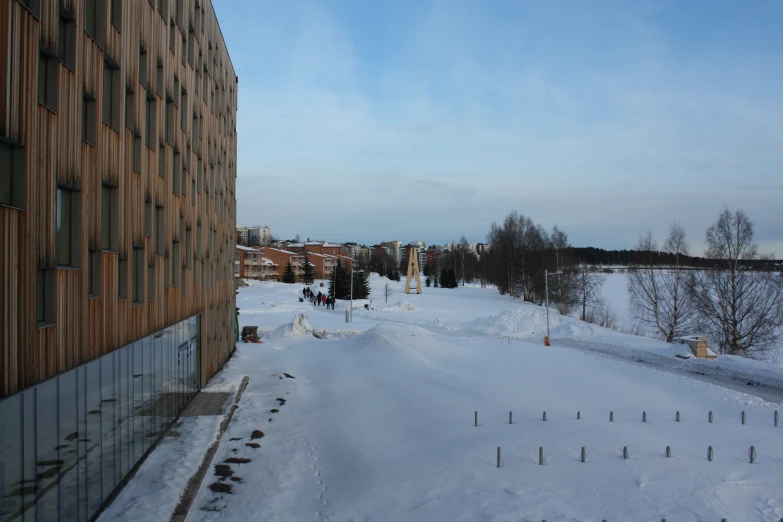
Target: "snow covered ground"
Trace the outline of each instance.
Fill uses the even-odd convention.
[[[239,344],[237,354],[207,388],[233,389],[246,374],[250,381],[212,463],[224,465],[207,474],[186,520],[190,521],[299,520],[363,521],[588,520],[776,520],[783,517],[783,426],[773,426],[773,411],[781,406],[731,388],[743,389],[779,401],[783,396],[783,371],[770,365],[728,357],[712,361],[681,360],[684,348],[598,328],[550,311],[552,347],[542,346],[547,324],[543,308],[500,296],[493,288],[424,289],[424,295],[405,295],[399,282],[387,305],[382,298],[355,303],[353,323],[347,324],[341,302],[334,311],[298,302],[302,285],[254,282],[239,291],[240,325],[259,325],[264,344]],[[167,472],[155,471],[157,450],[115,502],[130,521],[135,501],[171,504],[169,488],[142,499],[125,495]],[[373,296],[380,296],[385,279],[373,277]],[[327,334],[326,340],[313,337],[307,325]],[[756,462],[748,463],[749,446],[755,446]],[[307,322],[290,323],[300,313],[307,314]],[[501,468],[496,467],[496,448],[501,447]],[[713,447],[714,460],[707,460],[708,445]],[[544,464],[538,465],[539,448],[543,448]],[[587,462],[579,460],[584,445]],[[663,456],[668,445],[673,457]],[[479,426],[472,426],[477,410]],[[630,458],[621,457],[625,445]]]

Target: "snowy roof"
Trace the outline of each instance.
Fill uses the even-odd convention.
[[[257,252],[257,250],[253,248],[248,247],[241,245],[236,245],[236,247],[238,250],[249,251]]]
[[[278,264],[273,262],[267,258],[263,258],[263,256],[261,259],[263,263],[263,264],[271,266],[279,266]]]
[[[301,254],[294,252],[289,251],[281,249],[266,247],[264,248],[266,249],[287,254],[299,256]]]

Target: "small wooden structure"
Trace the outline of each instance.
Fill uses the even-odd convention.
[[[258,329],[258,326],[244,326],[242,329],[241,337],[244,342],[248,342],[257,343],[261,342],[259,338],[257,333]]]
[[[415,276],[416,284],[415,290],[417,294],[422,294],[422,286],[419,272],[418,255],[418,249],[413,247],[409,248],[409,259],[407,276],[405,286],[405,294],[411,294],[411,281]]]
[[[715,353],[708,349],[708,337],[695,335],[693,336],[682,336],[674,340],[680,344],[688,344],[694,356],[698,358],[704,358],[713,359],[717,357]]]

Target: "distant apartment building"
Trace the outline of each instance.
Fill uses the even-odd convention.
[[[304,277],[304,257],[302,254],[288,250],[266,247],[259,249],[264,258],[268,259],[273,263],[278,265],[279,269],[279,279],[281,282],[289,261],[291,263],[297,281],[302,281]]]
[[[392,249],[390,247],[381,245],[374,245],[369,247],[370,257],[372,259],[381,258],[385,255],[394,258]]]
[[[246,246],[269,246],[271,239],[271,229],[267,226],[255,226],[251,227],[237,227],[237,241]]]
[[[350,257],[350,251],[348,247],[338,243],[330,243],[322,240],[314,241],[308,239],[306,242],[294,243],[289,243],[286,250],[299,253],[314,253],[328,255]]]
[[[237,245],[235,255],[235,277],[261,280],[266,281],[277,281],[280,276],[278,264],[263,256],[259,249]]]
[[[386,242],[382,242],[380,246],[388,247],[390,250],[392,256],[396,259],[398,264],[402,260],[403,256],[403,250],[401,241],[390,241]]]
[[[236,235],[237,78],[210,0],[0,0],[0,283],[0,521],[93,521],[153,446],[158,443],[206,381],[218,372],[235,349],[235,285],[231,275]]]

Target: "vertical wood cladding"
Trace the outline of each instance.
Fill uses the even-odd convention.
[[[24,189],[15,200],[0,200],[0,397],[9,395],[109,352],[195,314],[201,313],[201,380],[208,379],[225,363],[234,347],[234,302],[233,261],[235,242],[236,115],[238,83],[210,0],[0,0],[0,148],[21,153],[22,162],[0,164],[0,174]],[[70,261],[66,267],[58,257],[57,208],[58,187],[70,197]],[[37,304],[41,301],[53,307],[43,322]]]

